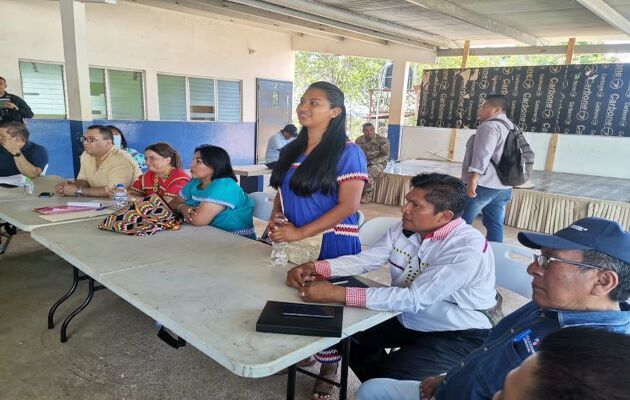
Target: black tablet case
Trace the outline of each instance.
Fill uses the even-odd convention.
[[[285,306],[292,303],[272,301],[267,301],[256,324],[256,331],[299,335],[331,337],[341,337],[343,318],[343,307],[327,305],[323,307],[332,307],[334,310],[334,318],[328,318],[303,317],[293,316],[286,316],[282,315]],[[302,303],[297,304],[316,307],[321,307],[323,305],[309,305]]]

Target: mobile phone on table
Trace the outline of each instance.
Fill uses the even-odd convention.
[[[288,304],[283,307],[282,315],[285,316],[310,317],[313,318],[323,318],[330,319],[334,317],[334,308],[329,306],[318,306],[310,305],[292,304]]]
[[[49,198],[54,196],[54,193],[50,192],[43,192],[39,194],[39,197],[42,198]]]
[[[271,239],[270,238],[269,227],[267,226],[265,230],[259,240],[260,241],[266,244],[271,245],[272,245]]]

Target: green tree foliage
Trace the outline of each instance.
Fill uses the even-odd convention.
[[[311,83],[322,80],[330,82],[338,86],[345,93],[348,118],[348,128],[353,139],[360,134],[360,127],[367,119],[369,113],[370,97],[370,90],[378,89],[380,85],[382,72],[387,60],[349,56],[340,56],[329,54],[305,52],[295,52],[294,106],[298,103],[301,96]],[[536,65],[555,65],[564,63],[565,55],[517,55],[515,56],[472,56],[468,58],[467,67],[494,67]],[[440,57],[436,64],[413,64],[416,71],[414,79],[414,85],[420,85],[423,69],[459,68],[461,64],[461,57]],[[606,63],[614,63],[621,62],[621,58],[615,55],[591,54],[574,55],[573,62],[577,64]],[[416,116],[405,117],[405,124],[415,125]],[[388,121],[380,121],[379,128],[381,135],[386,130],[382,122],[386,125]],[[412,96],[407,99],[408,106],[413,105],[414,100]],[[587,44],[585,41],[577,44]],[[388,98],[384,100],[388,104]]]
[[[378,88],[380,83],[381,75],[386,60],[348,56],[337,56],[329,54],[305,52],[295,52],[294,102],[296,106],[301,96],[310,84],[317,81],[327,81],[336,85],[344,92],[346,100],[346,107],[348,115],[348,128],[351,132],[351,136],[356,137],[359,133],[361,124],[364,122],[369,110],[370,95],[369,90]]]

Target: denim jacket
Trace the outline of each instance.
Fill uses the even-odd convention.
[[[493,329],[482,346],[468,355],[463,361],[449,370],[445,379],[436,391],[436,400],[447,400],[468,399],[472,400],[491,399],[494,393],[501,389],[505,378],[509,371],[521,364],[528,355],[525,350],[535,351],[541,339],[554,331],[567,327],[582,326],[601,327],[616,332],[630,334],[630,303],[620,303],[620,311],[567,311],[542,308],[531,302],[506,317]],[[523,345],[522,340],[527,335],[528,345]]]

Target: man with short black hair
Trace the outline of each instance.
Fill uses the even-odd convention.
[[[113,135],[110,129],[101,125],[93,125],[88,127],[82,138],[84,150],[80,158],[80,170],[76,180],[59,183],[56,187],[56,193],[65,196],[109,197],[118,184],[123,184],[127,189],[141,174],[138,165],[129,153],[113,145]]]
[[[323,303],[331,302],[381,311],[402,312],[399,316],[354,336],[350,356],[350,366],[361,381],[376,377],[389,377],[399,379],[411,379],[418,376],[426,377],[450,368],[483,342],[496,319],[500,318],[497,313],[494,258],[491,250],[481,233],[464,222],[460,217],[466,200],[465,187],[459,179],[446,175],[433,173],[416,175],[412,180],[413,189],[406,195],[407,202],[402,208],[402,222],[395,225],[372,247],[358,254],[302,264],[290,270],[287,275],[287,285],[297,288],[300,297],[305,301]],[[392,280],[392,287],[346,288],[317,279],[323,277],[357,275],[379,268],[389,262]],[[388,353],[384,349],[400,347],[399,350]]]
[[[0,122],[24,122],[24,118],[32,118],[34,115],[31,109],[23,99],[16,95],[6,92],[7,83],[4,77],[0,77]]]
[[[362,149],[366,156],[368,169],[368,181],[364,186],[362,198],[362,203],[368,203],[373,201],[374,185],[375,180],[379,178],[383,173],[388,161],[390,150],[390,144],[388,138],[378,135],[373,124],[369,122],[363,124],[362,129],[363,135],[358,137],[354,142]]]
[[[270,168],[274,167],[279,158],[280,153],[281,149],[292,141],[297,137],[297,129],[295,125],[291,124],[287,124],[284,128],[275,134],[269,139],[265,156],[265,164]]]
[[[30,134],[26,126],[20,122],[0,122],[0,177],[5,177],[19,175],[23,175],[29,178],[34,178],[40,175],[48,163],[48,152],[44,147],[29,140]]]
[[[507,375],[503,388],[493,396],[493,400],[546,400],[569,399],[592,400],[621,400],[630,398],[630,336],[599,329],[580,327],[569,327],[550,334],[541,341],[539,350]]]
[[[614,221],[589,216],[577,221],[552,235],[528,232],[518,233],[518,240],[525,246],[540,250],[528,268],[528,273],[532,275],[533,301],[506,316],[490,333],[486,341],[459,363],[439,375],[414,381],[398,381],[387,379],[375,379],[362,385],[358,393],[358,400],[388,399],[405,400],[417,400],[421,391],[423,399],[447,400],[451,399],[490,400],[494,394],[502,388],[504,380],[509,371],[519,365],[539,349],[540,341],[548,335],[566,327],[579,326],[597,327],[624,334],[630,334],[630,306],[626,301],[630,296],[630,232],[624,231],[620,224]]]
[[[500,161],[508,134],[515,125],[506,117],[507,105],[506,97],[502,95],[489,95],[478,109],[477,118],[481,123],[477,129],[475,135],[471,136],[466,145],[466,151],[462,166],[462,179],[467,185],[467,192],[468,198],[462,218],[470,225],[480,212],[483,216],[483,223],[487,232],[487,240],[495,242],[503,242],[503,227],[506,205],[512,198],[512,187],[504,185],[499,178],[495,166]]]

